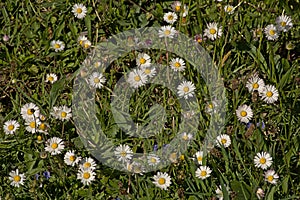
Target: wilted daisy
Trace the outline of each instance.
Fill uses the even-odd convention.
[[[266,181],[272,184],[277,184],[277,180],[279,177],[277,173],[273,170],[269,170],[264,173],[265,178],[265,182]]]
[[[198,168],[197,169],[195,173],[197,175],[195,176],[203,180],[209,177],[212,171],[208,166],[201,166]]]
[[[82,168],[86,170],[89,169],[93,170],[96,169],[96,164],[95,160],[89,157],[87,158],[82,159],[80,166]]]
[[[27,119],[25,123],[26,128],[25,126],[25,128],[28,132],[32,133],[36,133],[38,130],[38,128],[41,122],[40,122],[39,118],[35,119]]]
[[[5,122],[3,128],[5,133],[8,134],[14,134],[17,129],[19,129],[20,125],[19,124],[16,120],[9,120]]]
[[[162,26],[160,29],[158,35],[159,33],[159,37],[166,37],[173,38],[175,36],[176,32],[175,28],[169,25],[167,26]]]
[[[52,84],[57,81],[57,75],[53,73],[48,74],[46,75],[46,79],[45,82],[50,82]]]
[[[266,26],[264,29],[264,33],[265,33],[268,40],[274,40],[278,39],[279,35],[278,31],[277,30],[276,26],[275,26],[273,24]]]
[[[238,120],[242,122],[247,123],[252,119],[253,115],[253,113],[251,107],[247,105],[241,105],[241,107],[240,105],[236,111],[236,114],[238,118]]]
[[[249,78],[246,84],[246,86],[248,89],[250,93],[254,91],[256,91],[261,92],[264,88],[265,85],[263,79],[260,78],[256,75],[254,75],[250,78]]]
[[[266,85],[262,91],[260,93],[261,98],[262,96],[263,101],[267,102],[268,103],[273,103],[277,101],[279,96],[278,90],[274,87],[276,86],[270,85]]]
[[[155,76],[156,74],[156,68],[154,67],[142,67],[141,69],[147,77],[151,78]]]
[[[215,193],[216,191],[216,196],[219,200],[223,200],[223,195],[224,197],[221,185],[219,185],[216,190]],[[227,193],[231,192],[228,190],[230,190],[228,186],[226,186]]]
[[[95,178],[96,173],[94,172],[90,169],[85,169],[79,168],[77,175],[77,179],[81,180],[81,182],[85,185],[89,185]]]
[[[233,14],[234,12],[234,7],[230,5],[226,5],[224,8],[225,12],[229,14]]]
[[[40,111],[38,107],[33,103],[28,103],[24,105],[23,105],[21,109],[21,115],[24,120],[25,120],[29,119],[27,120],[38,118],[39,116]]]
[[[64,147],[64,142],[62,141],[63,140],[57,137],[52,137],[54,138],[51,138],[46,141],[46,145],[45,150],[46,151],[50,153],[52,154],[50,155],[56,155],[61,153],[61,150],[63,150],[65,146]]]
[[[184,132],[184,133],[181,134],[181,139],[187,142],[193,139],[193,135],[189,133]]]
[[[137,66],[142,67],[150,67],[151,63],[151,59],[149,55],[145,53],[139,53],[136,59],[136,62]]]
[[[157,172],[157,175],[154,175],[153,179],[154,179],[153,183],[158,187],[162,189],[167,190],[167,189],[171,184],[171,178],[166,172],[162,173],[163,172]]]
[[[194,156],[195,156],[195,158],[200,166],[201,164],[202,166],[203,156],[203,151],[200,151],[196,152]]]
[[[65,153],[64,157],[64,161],[67,165],[74,166],[80,162],[81,158],[81,157],[76,155],[74,151],[75,150],[69,150],[69,151]]]
[[[214,22],[213,23],[209,23],[207,26],[207,27],[204,31],[204,36],[208,37],[209,39],[214,40],[222,36],[222,26],[218,27],[218,24]]]
[[[225,148],[230,146],[231,142],[230,136],[226,134],[223,134],[221,135],[216,138],[217,142],[216,143],[218,147],[224,146]]]
[[[127,81],[129,83],[131,87],[136,88],[140,87],[141,86],[145,85],[148,79],[147,75],[143,72],[143,70],[138,69],[134,69],[133,71],[129,73]]]
[[[172,5],[171,6],[173,10],[173,11],[178,12],[181,10],[181,5],[182,5],[180,1],[174,1]]]
[[[83,35],[82,35],[78,37],[77,42],[80,43],[78,44],[82,46],[84,42],[85,41],[89,39],[85,36]]]
[[[186,67],[185,64],[184,60],[180,58],[172,58],[170,63],[170,67],[175,71],[184,71],[185,67]]]
[[[196,89],[194,85],[191,81],[183,81],[177,88],[178,91],[177,92],[180,97],[185,97],[183,98],[188,99],[189,97],[193,97],[194,93],[195,88]]]
[[[290,17],[283,14],[282,15],[276,18],[276,24],[279,31],[287,32],[289,30],[293,27],[293,25],[292,21]]]
[[[72,7],[72,11],[75,16],[76,17],[80,19],[84,18],[85,17],[87,12],[87,8],[82,4],[76,4]]]
[[[128,145],[121,145],[117,147],[114,153],[118,159],[118,161],[122,161],[123,163],[128,162],[132,158],[133,154],[132,150],[131,149]]]
[[[272,162],[272,158],[269,153],[265,152],[260,152],[262,153],[257,153],[255,157],[254,158],[255,167],[259,168],[266,169],[271,166],[273,161]]]
[[[18,169],[14,170],[16,171],[12,170],[9,174],[9,180],[12,181],[10,184],[15,187],[19,187],[20,185],[24,185],[24,183],[26,176],[24,174],[20,174]]]
[[[170,24],[174,24],[172,23],[176,22],[177,18],[178,18],[175,12],[167,12],[169,13],[165,13],[163,18],[164,20],[165,21]]]
[[[158,164],[160,162],[160,158],[158,156],[154,155],[151,155],[147,156],[148,163],[150,166],[154,166]]]
[[[53,42],[52,40],[50,44],[51,46],[55,51],[56,52],[64,50],[65,46],[65,45],[62,41],[58,40],[53,40]]]
[[[103,87],[103,85],[106,81],[106,79],[103,75],[102,73],[97,72],[93,72],[91,76],[90,74],[89,80],[88,78],[89,83],[92,87],[97,88],[99,89]]]
[[[258,199],[262,199],[265,195],[265,192],[262,190],[264,189],[258,188],[256,192],[256,195]]]

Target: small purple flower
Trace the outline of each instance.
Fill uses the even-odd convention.
[[[44,173],[43,171],[43,176],[47,179],[51,178],[50,177],[50,172],[49,171],[45,171]]]
[[[246,124],[246,127],[248,130],[253,123],[249,122]]]
[[[265,124],[262,120],[262,122],[258,122],[256,125],[256,126],[262,128],[260,129],[265,129]]]
[[[147,39],[146,41],[145,39],[145,44],[148,46],[152,45],[152,40],[151,39]]]
[[[38,180],[40,175],[39,174],[35,174],[34,178],[35,176],[35,180]]]
[[[154,151],[157,151],[158,149],[158,145],[156,143],[153,148]]]

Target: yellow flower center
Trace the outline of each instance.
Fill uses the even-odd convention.
[[[215,33],[216,35],[216,29],[212,28],[209,30],[210,34],[214,35]]]
[[[279,24],[283,27],[285,27],[286,26],[286,22],[283,21]]]
[[[203,177],[207,175],[207,172],[205,171],[201,171],[200,175]]]
[[[273,182],[274,177],[271,175],[270,174],[267,178],[267,180],[271,182],[272,180]]]
[[[91,163],[87,162],[85,162],[83,166],[85,167],[83,168],[87,168],[91,167]],[[71,161],[71,158],[70,159]]]
[[[266,163],[266,159],[264,158],[260,158],[259,162],[262,164],[265,164]]]
[[[173,65],[177,68],[181,67],[181,64],[178,62],[177,62]]]
[[[90,47],[90,44],[88,43],[84,43],[84,48],[86,48],[86,49]]]
[[[134,80],[137,82],[141,80],[140,75],[139,77],[138,75],[134,77]]]
[[[213,109],[213,104],[208,104],[208,108]]]
[[[42,140],[42,136],[38,135],[37,138],[38,141],[41,141]]]
[[[35,122],[33,121],[32,122],[31,121],[29,125],[31,128],[35,128],[36,126]]]
[[[156,163],[157,162],[156,158],[152,157],[150,160],[151,163]]]
[[[174,19],[173,15],[169,15],[168,18],[168,20],[173,20]]]
[[[28,109],[27,112],[28,115],[32,115],[33,113],[33,109]]]
[[[166,35],[170,35],[171,31],[169,30],[165,30],[164,33]]]
[[[175,6],[175,11],[178,11],[176,12],[180,11],[181,7],[182,6],[179,5]]]
[[[197,159],[199,162],[202,162],[202,158],[203,160],[202,156],[198,156]]]
[[[227,140],[223,138],[222,140],[221,138],[221,143],[224,144],[228,141]]]
[[[257,83],[253,83],[252,86],[255,90],[256,89],[259,87],[259,84]]]
[[[13,178],[15,182],[20,182],[21,178],[19,175],[15,175]]]
[[[161,185],[165,184],[166,181],[165,178],[159,178],[158,183]]]
[[[82,9],[81,8],[77,8],[76,12],[79,14],[83,13],[82,12]]]
[[[234,9],[232,7],[228,6],[227,8],[227,12],[230,12]]]
[[[270,91],[267,91],[266,94],[267,97],[272,97],[273,95],[274,94]]]
[[[45,130],[46,129],[46,125],[43,123],[42,122],[39,126],[40,131],[41,130]]]
[[[57,143],[53,143],[52,145],[51,143],[51,148],[54,149],[55,149],[59,146],[58,145]]]
[[[90,177],[90,173],[88,172],[84,172],[83,175],[84,180],[85,179],[89,179]]]
[[[12,125],[8,125],[8,127],[7,127],[9,131],[12,131],[14,129],[14,125],[10,124]]]
[[[67,113],[63,111],[61,113],[61,117],[64,118],[67,116]]]
[[[183,89],[183,91],[187,93],[188,91],[189,93],[189,87],[185,86]]]
[[[124,151],[123,151],[119,154],[123,157],[126,157],[127,153]]]
[[[269,32],[269,34],[273,36],[273,34],[274,36],[276,32],[275,31],[275,30],[271,29]]]
[[[75,156],[73,155],[72,154],[69,158],[69,160],[73,162],[74,160],[75,162]]]
[[[59,49],[61,46],[60,45],[56,43],[54,46],[55,49]]]
[[[146,62],[147,61],[143,58],[140,58],[139,62],[140,60],[140,64],[145,64]]]
[[[185,158],[183,154],[180,156],[180,160],[184,160],[184,158]]]
[[[84,40],[80,40],[79,43],[81,46],[83,44]]]
[[[149,69],[145,69],[144,73],[145,71],[145,74],[150,74],[151,72],[151,70]]]
[[[96,84],[100,82],[100,79],[98,78],[94,78],[94,83]]]
[[[242,111],[241,110],[240,115],[243,117],[247,116],[247,112],[246,111]]]
[[[52,82],[54,79],[54,77],[50,76],[48,77],[48,81]]]
[[[187,135],[183,135],[182,138],[184,140],[188,140],[188,136]]]

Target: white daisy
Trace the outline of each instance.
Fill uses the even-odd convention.
[[[81,158],[81,157],[76,155],[74,151],[75,150],[69,150],[69,151],[65,153],[64,157],[64,161],[67,165],[74,166],[80,162]]]
[[[248,89],[250,93],[254,91],[256,91],[260,92],[264,89],[265,85],[263,79],[260,78],[256,75],[254,75],[250,78],[249,78],[246,84],[246,86]]]
[[[80,36],[79,36],[77,40],[78,44],[82,46],[84,42],[85,41],[89,39],[85,36],[83,35],[82,35]]]
[[[260,93],[261,98],[262,96],[263,101],[267,102],[268,103],[273,103],[277,101],[279,96],[278,90],[274,87],[276,86],[270,85],[266,85],[262,91]]]
[[[203,151],[200,151],[196,152],[194,156],[195,156],[195,158],[200,166],[201,164],[202,166],[203,156]]]
[[[17,131],[15,130],[18,130],[20,126],[18,122],[15,120],[9,120],[5,122],[3,128],[5,133],[8,134],[13,134]]]
[[[182,17],[184,18],[188,15],[189,9],[189,7],[185,5],[184,4]]]
[[[185,67],[186,67],[185,64],[184,60],[180,58],[173,58],[172,60],[171,58],[170,67],[175,71],[184,71]]]
[[[127,81],[130,85],[131,87],[136,88],[140,87],[141,86],[145,85],[148,79],[147,75],[141,70],[139,69],[134,69],[133,71],[129,73]]]
[[[160,164],[160,158],[158,156],[154,155],[150,155],[148,156],[147,157],[148,163],[150,166],[154,166],[158,164],[159,162]]]
[[[216,191],[216,196],[219,200],[223,200],[223,193],[221,185],[219,185],[216,190],[215,193]],[[230,192],[229,189],[228,185],[227,187],[226,185],[226,189],[228,193]]]
[[[157,172],[157,175],[154,175],[153,178],[154,179],[153,183],[158,187],[162,189],[167,190],[167,189],[171,184],[171,178],[166,172],[162,173],[163,172]]]
[[[94,179],[95,181],[95,175],[97,174],[90,169],[85,169],[79,168],[77,175],[77,179],[81,180],[81,182],[85,185],[89,185]]]
[[[209,177],[212,171],[208,166],[201,166],[198,168],[197,169],[195,173],[197,175],[195,176],[203,180]]]
[[[61,150],[63,150],[65,146],[64,147],[64,142],[62,141],[63,140],[57,137],[55,137],[48,139],[46,142],[46,144],[45,151],[51,153],[51,155],[56,155],[61,153]]]
[[[224,146],[224,148],[229,147],[231,143],[231,141],[230,136],[226,134],[223,134],[221,135],[216,138],[216,143],[218,147]]]
[[[140,165],[142,164],[134,161],[132,162],[127,162],[126,167],[126,169],[130,172],[135,173],[133,174],[137,174],[144,175],[142,174],[146,171],[145,170],[144,166]]]
[[[177,92],[180,97],[185,97],[183,98],[188,99],[189,97],[193,97],[194,93],[195,88],[196,89],[194,85],[191,81],[183,81],[177,88],[178,91]]]
[[[277,180],[279,177],[277,173],[273,170],[269,170],[264,173],[265,178],[265,182],[266,181],[272,184],[277,184]]]
[[[167,26],[162,26],[160,29],[158,34],[160,38],[161,37],[162,39],[162,37],[166,37],[173,38],[177,32],[176,32],[175,28],[169,25]]]
[[[56,118],[61,120],[62,121],[66,120],[67,121],[72,117],[71,108],[68,107],[64,105],[64,106],[57,107],[59,108],[56,111],[57,115]]]
[[[82,46],[85,50],[86,49],[90,48],[92,44],[90,40],[89,42],[88,38],[87,40],[83,41]]]
[[[96,164],[95,160],[89,157],[87,158],[82,159],[80,166],[81,168],[85,170],[89,169],[94,170],[96,169]]]
[[[229,14],[233,14],[234,12],[234,7],[230,5],[226,5],[224,8],[225,12]]]
[[[277,30],[276,26],[275,26],[273,24],[266,26],[264,29],[264,33],[265,33],[268,40],[274,40],[278,39],[279,35],[278,31]]]
[[[213,102],[207,102],[205,107],[205,111],[209,114],[215,113],[216,112],[216,108],[218,105],[216,101],[211,101]]]
[[[76,4],[72,7],[72,11],[74,15],[74,16],[80,19],[84,18],[85,17],[87,12],[87,8],[82,4]]]
[[[94,72],[93,72],[91,76],[90,76],[88,80],[90,85],[95,88],[99,88],[98,89],[102,88],[104,83],[106,82],[106,78],[104,77],[102,73]]]
[[[51,46],[55,51],[56,52],[64,50],[65,46],[65,45],[62,41],[58,40],[53,40],[53,42],[52,40],[50,44]]]
[[[38,128],[41,123],[39,119],[39,118],[35,119],[27,119],[25,123],[26,127],[25,129],[29,132],[32,133],[36,133],[38,130]]]
[[[257,153],[255,157],[254,158],[255,167],[259,168],[266,169],[271,166],[273,161],[272,162],[272,158],[269,153],[265,152],[260,152],[262,153]]]
[[[19,187],[20,185],[24,185],[24,183],[26,176],[24,174],[20,174],[18,169],[14,170],[16,171],[12,170],[9,174],[9,180],[12,181],[10,184],[15,187]]]
[[[35,119],[39,117],[40,110],[39,109],[35,104],[31,103],[28,103],[23,106],[22,105],[21,111],[21,115],[24,120],[31,119]]]
[[[171,6],[173,10],[173,11],[178,12],[181,10],[181,5],[182,5],[180,1],[174,1],[172,5]]]
[[[236,114],[239,120],[240,121],[246,123],[247,123],[252,119],[253,115],[253,113],[251,107],[247,105],[241,105],[241,107],[240,105],[236,111]]]
[[[184,132],[184,133],[181,134],[182,141],[183,140],[187,142],[193,139],[193,135],[189,133]]]
[[[213,23],[209,23],[207,26],[207,27],[204,31],[204,36],[207,36],[209,39],[214,40],[222,36],[222,27],[221,25],[218,29],[218,24],[214,22]]]
[[[289,30],[293,27],[293,25],[292,21],[290,17],[283,14],[282,15],[276,18],[276,24],[279,31],[287,32]]]
[[[258,199],[262,199],[265,195],[264,191],[262,190],[264,189],[258,188],[256,192],[256,195]]]
[[[45,82],[50,82],[52,84],[57,81],[57,75],[53,73],[48,74],[46,75],[46,79]]]
[[[123,163],[128,162],[132,158],[133,154],[132,150],[131,149],[128,145],[121,145],[117,147],[114,153],[115,155],[118,159],[118,161],[122,161]]]
[[[175,12],[167,12],[169,13],[165,13],[163,18],[164,20],[165,21],[170,24],[174,24],[172,23],[176,22],[177,18],[178,18]]]
[[[141,69],[147,77],[151,78],[155,76],[156,74],[156,68],[154,67],[145,67],[141,68]]]
[[[145,53],[139,53],[136,59],[136,62],[137,66],[142,67],[150,67],[151,63],[151,59],[149,55]]]

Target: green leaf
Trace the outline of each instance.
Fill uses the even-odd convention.
[[[56,102],[56,101],[60,94],[60,92],[64,87],[65,82],[65,78],[63,78],[53,84],[50,92],[50,101],[49,99],[50,108],[52,108]]]

